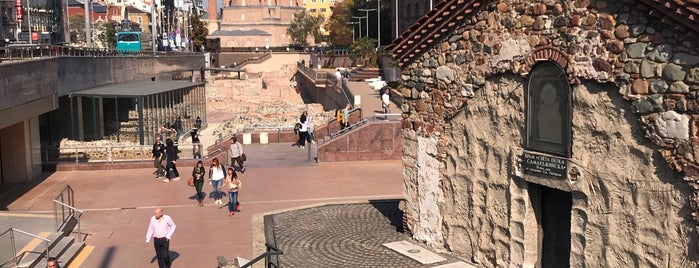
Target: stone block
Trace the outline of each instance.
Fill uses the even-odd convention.
[[[250,133],[244,133],[242,134],[243,140],[243,144],[248,145],[252,143],[252,134]]]
[[[260,144],[268,144],[269,142],[268,133],[266,132],[260,132],[259,135]]]
[[[664,138],[677,139],[689,139],[689,117],[686,115],[680,114],[674,111],[667,111],[662,113],[661,113],[655,122],[657,128],[660,136]]]

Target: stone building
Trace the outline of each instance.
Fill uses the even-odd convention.
[[[292,21],[294,14],[306,10],[295,0],[231,0],[229,1],[224,1],[224,6],[221,10],[221,17],[217,20],[217,24],[212,27],[211,21],[212,13],[209,13],[209,30],[214,32],[207,36],[207,39],[220,39],[220,47],[226,47],[237,48],[241,47],[250,48],[281,47],[291,44],[291,38],[285,33]],[[215,0],[209,0],[209,7],[213,2],[215,7]]]
[[[487,267],[697,267],[699,263],[697,225],[699,162],[699,103],[697,99],[699,84],[699,8],[698,1],[494,0],[443,0],[386,48],[402,71],[404,171],[406,204],[404,209],[407,226],[414,237],[436,248],[443,248]]]

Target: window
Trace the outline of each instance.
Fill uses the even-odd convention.
[[[309,10],[310,13],[314,13],[317,11],[315,10],[317,9],[313,8]]]
[[[526,95],[526,130],[527,134],[525,148],[532,150],[567,157],[571,157],[572,109],[572,98],[571,89],[565,72],[556,63],[545,61],[535,65],[529,79]]]
[[[326,12],[326,8],[320,8],[320,12],[322,13]]]

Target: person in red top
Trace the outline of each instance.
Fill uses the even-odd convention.
[[[159,267],[162,268],[171,268],[171,261],[169,255],[169,242],[176,228],[175,224],[171,217],[163,214],[162,208],[156,208],[154,214],[151,218],[146,237],[146,243],[149,243],[152,237],[154,240],[154,246]]]

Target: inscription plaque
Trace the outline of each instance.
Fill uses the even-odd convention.
[[[535,154],[524,152],[522,165],[524,173],[532,174],[536,174],[554,177],[559,178],[567,178],[567,169],[568,163],[567,159],[557,157]]]

